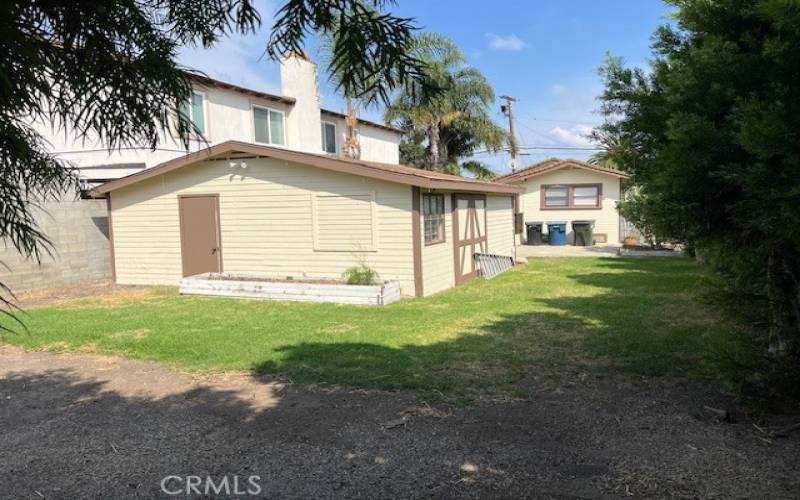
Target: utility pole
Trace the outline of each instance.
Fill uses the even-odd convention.
[[[508,119],[509,147],[511,158],[511,169],[513,173],[516,170],[517,166],[518,147],[515,135],[513,111],[513,104],[519,100],[515,97],[504,95],[499,97],[507,102],[501,106],[501,110]]]

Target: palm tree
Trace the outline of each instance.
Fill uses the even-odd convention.
[[[598,141],[603,149],[591,155],[589,161],[601,166],[625,170],[628,164],[636,159],[637,153],[633,142],[630,138],[621,135],[604,132],[595,131],[591,136],[597,143]]]
[[[357,160],[360,156],[361,149],[356,131],[359,110],[366,107],[371,103],[375,103],[379,97],[376,90],[368,93],[367,89],[377,89],[382,87],[376,84],[379,76],[373,75],[356,82],[350,82],[352,90],[348,91],[344,83],[351,77],[344,73],[344,68],[335,62],[335,56],[337,52],[335,35],[339,30],[338,20],[332,22],[333,29],[319,34],[318,39],[318,54],[322,64],[327,70],[329,80],[335,87],[344,89],[344,97],[346,109],[345,128],[345,141],[342,148],[344,156]],[[361,2],[360,9],[376,12],[370,5]]]
[[[448,38],[437,34],[425,33],[415,38],[411,51],[413,55],[424,62],[427,67],[425,83],[412,82],[401,89],[384,114],[385,120],[407,130],[411,139],[427,143],[425,158],[417,166],[431,170],[461,172],[460,158],[468,156],[480,146],[495,151],[504,146],[506,135],[502,128],[493,123],[489,115],[489,106],[494,102],[495,96],[493,88],[484,75],[477,69],[465,66],[466,58],[458,46]],[[490,169],[476,170],[478,162],[470,162],[464,170],[474,170],[484,176],[491,175]]]
[[[488,180],[495,177],[496,173],[483,163],[475,160],[463,161],[460,165],[457,163],[448,164],[452,167],[448,169],[448,173],[455,175],[463,175],[464,171],[468,173],[478,180]]]

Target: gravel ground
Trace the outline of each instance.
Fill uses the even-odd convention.
[[[430,406],[418,402],[412,393],[369,392],[278,383],[241,374],[199,376],[177,372],[155,363],[85,354],[57,354],[0,347],[0,497],[12,499],[133,498],[523,498],[798,498],[800,494],[800,436],[796,433],[768,440],[741,416],[738,423],[723,423],[706,414],[704,404],[724,409],[729,402],[707,386],[691,383],[649,381],[638,383],[590,379],[566,385],[531,380],[520,384],[531,396],[519,401],[486,401],[468,406]],[[183,494],[170,495],[160,490],[163,477],[200,475],[202,480],[209,475],[218,486],[227,476],[230,494],[186,494],[185,479],[172,478],[165,483],[170,493],[183,488]],[[258,495],[233,495],[234,475],[245,485],[251,475],[261,491]]]

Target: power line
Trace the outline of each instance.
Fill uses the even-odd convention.
[[[584,125],[595,126],[600,125],[600,123],[594,123],[586,121],[569,120],[550,118],[539,118],[531,114],[526,114],[526,118],[528,118],[534,121],[552,122],[559,123],[568,123]]]
[[[543,139],[547,141],[553,141],[552,137],[550,137],[530,127],[523,122],[520,122],[520,125],[526,129],[530,132],[537,136],[541,139]]]
[[[606,148],[598,147],[570,147],[548,146],[520,146],[520,149],[524,149],[547,150],[565,150],[588,151],[598,151],[603,150]]]
[[[600,151],[606,149],[601,147],[577,147],[567,146],[563,147],[559,146],[519,146],[519,150],[556,150],[579,151]],[[504,152],[508,152],[508,148],[501,148],[496,151],[486,150],[476,151],[472,153],[473,155],[480,154],[494,154]]]

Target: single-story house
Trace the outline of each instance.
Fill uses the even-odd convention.
[[[623,221],[618,212],[616,206],[622,192],[622,181],[629,176],[622,171],[576,160],[549,159],[503,176],[496,178],[495,182],[523,188],[524,192],[520,197],[517,212],[522,212],[523,222],[543,222],[545,234],[548,222],[567,222],[568,242],[575,241],[571,222],[577,220],[595,220],[594,239],[596,243],[611,244],[619,244],[623,235],[621,228]],[[520,237],[523,241],[525,236],[521,233]]]
[[[524,190],[512,185],[480,181],[397,165],[346,159],[230,140],[96,187],[91,194],[108,199],[115,280],[119,284],[177,285],[182,277],[207,272],[255,273],[277,277],[337,278],[348,268],[363,262],[376,270],[381,279],[399,280],[403,295],[428,296],[477,276],[474,251],[514,256],[514,198]]]

